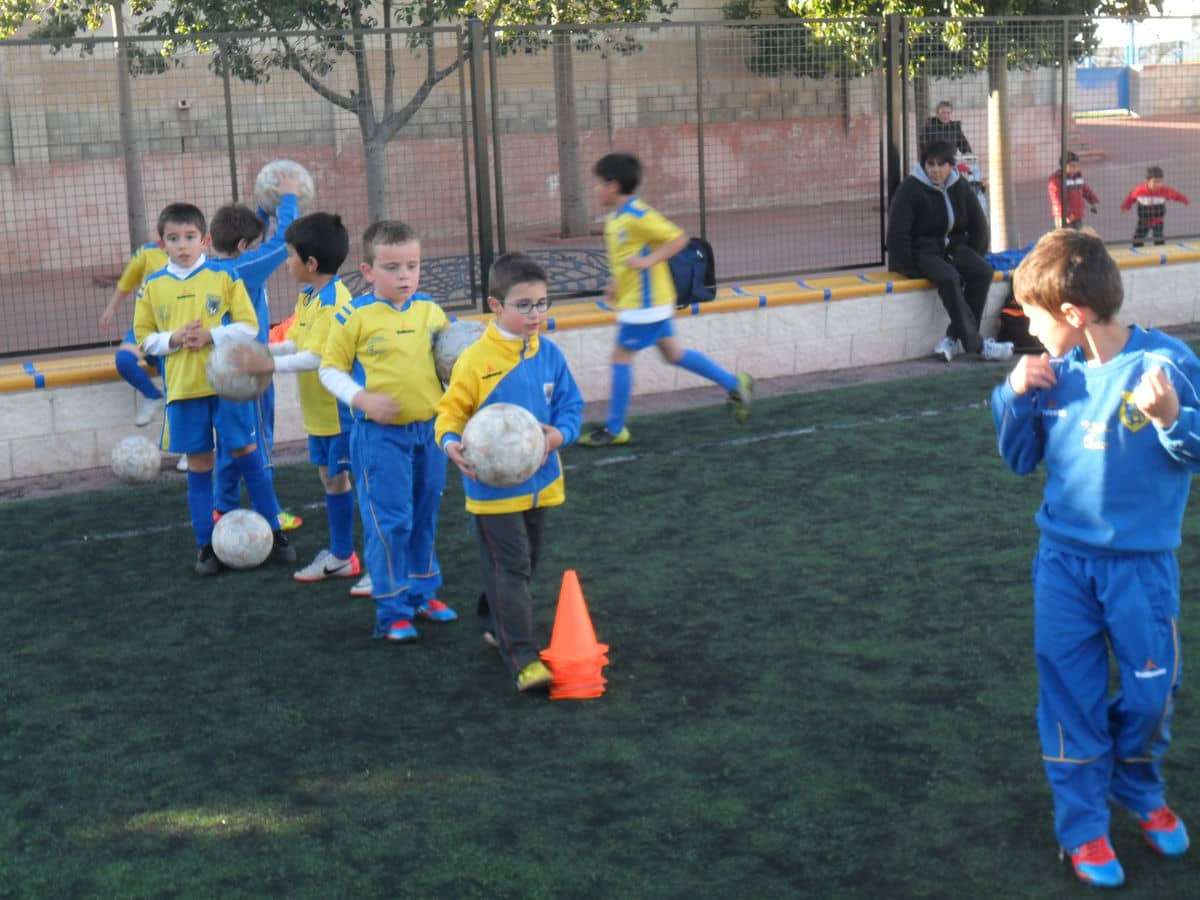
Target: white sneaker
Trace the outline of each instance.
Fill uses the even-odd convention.
[[[944,336],[935,346],[933,353],[936,356],[941,356],[947,363],[951,362],[956,353],[957,347],[957,340],[948,336]]]
[[[188,472],[188,466],[187,455],[185,454],[180,456],[179,460],[177,462],[175,467],[177,471],[184,472]]]
[[[370,597],[372,593],[372,582],[369,574],[364,574],[362,578],[351,588],[349,593],[351,597]]]
[[[144,427],[154,420],[163,410],[164,402],[162,398],[147,398],[138,391],[136,399],[135,426]]]
[[[322,549],[310,564],[294,573],[293,578],[299,582],[316,582],[335,577],[352,577],[360,574],[360,565],[356,554],[352,552],[351,557],[344,559],[337,558],[327,549]]]
[[[991,338],[985,338],[980,353],[981,357],[985,360],[992,361],[1002,361],[1011,358],[1013,354],[1013,344],[1010,342],[1005,342],[997,341]]]

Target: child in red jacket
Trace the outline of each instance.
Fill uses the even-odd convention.
[[[1131,244],[1135,247],[1144,246],[1144,239],[1148,232],[1153,232],[1155,246],[1164,244],[1163,231],[1165,218],[1166,202],[1173,201],[1189,205],[1188,196],[1163,185],[1164,173],[1160,166],[1149,166],[1147,170],[1145,182],[1132,190],[1121,205],[1122,212],[1127,212],[1136,202],[1138,219]]]
[[[1097,213],[1098,198],[1084,179],[1077,155],[1073,152],[1068,152],[1065,162],[1065,171],[1061,169],[1054,172],[1048,180],[1048,192],[1052,214],[1056,227],[1081,228],[1083,223],[1085,200],[1093,215]],[[1065,205],[1063,201],[1064,187],[1066,196]]]

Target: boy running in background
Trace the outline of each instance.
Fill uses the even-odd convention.
[[[486,642],[496,645],[520,692],[549,685],[553,675],[540,658],[534,638],[529,584],[544,545],[546,508],[561,505],[565,499],[563,467],[557,450],[578,438],[584,402],[559,347],[538,337],[549,307],[546,272],[537,262],[522,253],[499,256],[490,270],[488,305],[495,316],[482,337],[464,350],[454,367],[448,389],[439,403],[435,427],[438,443],[462,472],[467,511],[472,514],[481,564],[484,592],[479,609]],[[468,420],[482,407],[499,402],[515,404],[531,412],[540,423],[547,440],[547,456],[539,469],[526,481],[513,487],[491,487],[478,481],[465,454],[461,436]]]
[[[1147,233],[1153,233],[1155,246],[1164,243],[1164,228],[1166,205],[1168,201],[1179,202],[1188,206],[1190,202],[1187,196],[1166,186],[1163,182],[1164,176],[1162,168],[1158,166],[1150,166],[1147,170],[1145,182],[1132,190],[1121,205],[1121,212],[1127,212],[1135,203],[1137,207],[1137,222],[1132,240],[1132,247],[1143,247]]]
[[[114,358],[115,366],[120,376],[137,391],[135,417],[135,424],[139,427],[147,426],[164,407],[163,393],[140,365],[147,358],[137,344],[131,324]],[[149,275],[167,266],[168,256],[157,243],[148,243],[136,250],[123,270],[112,295],[100,318],[101,327],[107,329],[112,325],[118,308],[135,293]],[[163,367],[161,358],[154,357],[152,363],[162,376]]]
[[[745,423],[750,413],[753,379],[746,373],[731,374],[700,352],[685,348],[674,334],[672,320],[675,310],[676,293],[667,260],[687,245],[687,234],[634,195],[643,174],[638,157],[616,152],[603,157],[594,165],[595,195],[600,207],[609,211],[605,225],[605,238],[611,274],[605,298],[617,308],[618,334],[612,357],[613,373],[607,423],[592,428],[578,440],[581,446],[602,447],[625,444],[631,439],[624,422],[633,387],[632,365],[638,351],[656,345],[666,361],[718,384],[728,392],[737,423]]]
[[[351,301],[351,294],[336,275],[349,253],[349,235],[339,215],[317,212],[295,220],[286,231],[288,271],[303,287],[283,340],[268,344],[273,359],[265,360],[247,348],[239,348],[238,365],[246,371],[297,373],[301,409],[311,462],[316,465],[324,490],[330,537],[329,548],[321,550],[310,564],[294,573],[294,579],[301,582],[317,582],[333,577],[359,576],[362,567],[353,548],[354,501],[350,469],[349,433],[352,422],[348,412],[320,382],[318,371],[334,312]]]
[[[351,466],[364,530],[364,554],[376,608],[374,636],[397,642],[416,640],[415,618],[445,623],[458,615],[435,595],[443,582],[435,548],[435,534],[446,469],[445,459],[434,438],[434,418],[442,390],[433,359],[433,336],[449,323],[442,309],[426,295],[417,293],[422,248],[415,232],[403,222],[385,220],[372,224],[364,234],[361,271],[374,290],[348,302],[336,310],[318,374],[324,387],[351,410],[356,421],[350,431]]]
[[[257,447],[257,424],[254,404],[226,402],[217,397],[208,381],[205,368],[212,346],[258,333],[257,320],[242,283],[227,271],[212,266],[205,257],[206,223],[202,211],[190,204],[169,204],[158,217],[158,231],[169,260],[168,266],[146,279],[137,298],[134,320],[135,338],[146,353],[165,357],[168,451],[189,454],[188,499],[192,523],[199,549],[194,569],[198,575],[217,575],[221,567],[212,549],[214,435],[232,449],[233,462],[247,486],[253,508],[270,523],[277,523],[279,506]],[[276,527],[270,559],[277,562],[294,562],[296,557],[285,536]]]
[[[1025,356],[991,397],[1001,456],[1014,472],[1025,475],[1044,462],[1046,474],[1043,503],[1035,518],[1042,533],[1033,565],[1034,647],[1039,679],[1038,725],[1044,766],[1053,797],[1056,835],[1081,881],[1104,887],[1120,886],[1125,875],[1109,840],[1110,800],[1134,814],[1150,847],[1168,858],[1183,855],[1189,843],[1185,825],[1166,804],[1161,764],[1170,740],[1173,702],[1183,669],[1179,638],[1179,573],[1176,555],[1192,473],[1200,469],[1200,361],[1185,344],[1160,332],[1121,325],[1115,318],[1124,297],[1120,272],[1097,235],[1060,229],[1043,237],[1014,271],[1014,293],[1048,354]],[[1109,697],[1111,647],[1120,689]]]
[[[271,234],[256,248],[270,224],[266,212],[256,212],[243,204],[227,204],[216,211],[209,226],[215,266],[226,268],[242,281],[258,318],[257,341],[265,344],[269,342],[270,313],[266,284],[269,278],[287,259],[285,231],[299,214],[298,196],[299,182],[295,172],[281,173],[278,186],[280,201],[274,214],[275,224]],[[215,483],[215,506],[218,516],[237,508],[240,501],[239,478],[228,451],[218,444]],[[274,432],[274,383],[254,403],[258,410],[261,436],[259,451],[272,478],[271,460]],[[281,511],[280,524],[285,531],[298,528],[303,521],[297,516]]]

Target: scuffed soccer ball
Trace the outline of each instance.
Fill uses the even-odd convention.
[[[213,348],[208,358],[206,369],[209,382],[219,397],[234,401],[246,401],[254,399],[262,395],[272,381],[273,373],[250,373],[239,370],[233,359],[234,347],[249,346],[259,357],[270,359],[270,353],[266,346],[247,336],[244,340],[230,341]]]
[[[138,483],[151,481],[158,476],[161,468],[161,453],[158,447],[144,436],[132,435],[119,440],[113,448],[111,454],[111,463],[114,474],[121,480],[128,483]]]
[[[508,487],[520,484],[528,479],[538,470],[546,456],[545,436],[536,418],[527,409],[508,403],[494,403],[482,407],[467,423],[462,433],[463,452],[472,465],[480,482],[497,487]]]
[[[280,175],[289,172],[297,174],[299,183],[296,195],[301,214],[305,213],[311,208],[315,190],[313,177],[300,163],[286,159],[278,159],[268,163],[261,169],[256,177],[254,189],[254,197],[257,205],[267,213],[273,214],[279,205],[280,197],[278,186]]]
[[[261,565],[270,555],[273,544],[273,534],[271,526],[262,515],[250,509],[237,509],[223,515],[215,525],[211,540],[214,553],[223,564],[234,569],[250,569]]]
[[[443,384],[449,383],[453,367],[462,351],[481,337],[486,330],[486,323],[477,320],[467,319],[460,319],[452,322],[434,337],[434,359],[438,375]]]

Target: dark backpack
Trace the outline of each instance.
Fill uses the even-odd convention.
[[[709,242],[701,238],[691,238],[686,246],[668,261],[677,294],[676,307],[683,308],[693,303],[710,301],[715,298],[717,291],[713,250]]]
[[[999,318],[998,341],[1012,342],[1014,351],[1020,353],[1041,353],[1046,351],[1040,342],[1029,334],[1029,320],[1015,299],[1011,286],[1008,295],[1000,311]]]

